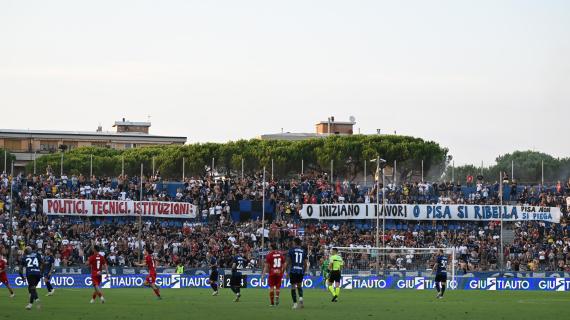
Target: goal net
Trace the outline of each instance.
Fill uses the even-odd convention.
[[[456,259],[455,248],[382,248],[360,247],[337,247],[338,250],[344,261],[343,272],[345,274],[373,275],[388,272],[406,271],[415,272],[425,272],[426,274],[435,273],[433,267],[436,261],[437,254],[440,249],[448,256],[449,265],[447,266],[448,280],[455,281]]]

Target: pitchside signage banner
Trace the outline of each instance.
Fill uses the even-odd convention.
[[[462,221],[493,221],[502,219],[506,221],[545,221],[559,223],[561,214],[560,208],[554,207],[522,206],[478,205],[463,205],[393,204],[384,206],[373,204],[304,204],[301,211],[301,219],[344,220],[375,219],[379,216],[381,218],[401,220]]]
[[[43,212],[47,215],[64,215],[94,217],[133,216],[142,216],[166,218],[196,218],[197,207],[193,204],[182,202],[141,201],[102,200],[66,199],[43,199]]]
[[[457,277],[455,281],[447,280],[447,288],[454,290],[477,290],[500,291],[529,291],[533,290],[552,291],[570,291],[570,278],[490,278],[468,277]],[[425,290],[435,290],[434,277],[403,277],[391,276],[387,277],[367,276],[354,276],[348,275],[342,277],[342,289],[402,289]],[[158,274],[156,284],[162,288],[178,289],[187,288],[210,288],[209,276],[192,276],[176,274]],[[138,274],[139,275],[103,276],[101,287],[105,289],[126,288],[143,288],[146,275]],[[55,288],[91,288],[92,282],[90,275],[54,275],[50,281]],[[262,280],[259,275],[246,275],[244,279],[243,288],[267,288],[267,276]],[[303,284],[305,288],[314,289],[323,288],[323,277],[305,276]],[[8,274],[8,280],[12,287],[24,289],[27,285],[26,281],[15,274]],[[284,288],[290,287],[289,279],[284,278],[282,284]],[[41,289],[45,286],[43,281],[37,286]],[[0,282],[0,288],[4,286]]]

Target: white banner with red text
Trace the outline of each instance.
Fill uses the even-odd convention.
[[[353,220],[382,218],[400,220],[421,220],[444,221],[497,221],[501,220],[508,221],[544,221],[556,223],[560,223],[561,212],[560,208],[554,207],[495,205],[469,205],[417,204],[390,204],[385,206],[373,204],[304,204],[300,213],[302,219],[337,220]]]
[[[130,216],[137,217],[140,215],[144,217],[171,218],[196,218],[197,206],[189,203],[180,202],[142,201],[101,200],[69,199],[43,199],[43,213],[47,215],[63,215],[93,217],[121,217]]]

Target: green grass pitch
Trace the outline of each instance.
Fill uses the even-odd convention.
[[[27,291],[23,289],[16,290],[16,297],[11,300],[8,296],[8,291],[3,287],[0,293],[0,320],[5,319],[98,320],[121,319],[129,320],[156,319],[166,320],[185,319],[229,319],[233,320],[248,319],[324,319],[328,320],[337,319],[349,320],[362,319],[516,319],[544,320],[549,319],[566,319],[570,305],[570,294],[563,292],[552,292],[458,291],[447,291],[444,300],[435,300],[435,291],[395,290],[342,290],[338,303],[331,303],[329,293],[316,289],[305,289],[305,308],[300,310],[291,310],[292,300],[288,289],[281,291],[281,305],[276,308],[270,308],[267,290],[260,289],[242,289],[242,301],[233,303],[233,295],[229,289],[222,289],[219,296],[213,297],[210,290],[202,289],[174,289],[162,290],[163,300],[157,300],[150,289],[113,289],[103,291],[107,300],[105,304],[89,304],[92,289],[56,289],[55,296],[45,297],[46,289],[40,289],[41,309],[33,308],[30,312],[24,309],[28,298]]]

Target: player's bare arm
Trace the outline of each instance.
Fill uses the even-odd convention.
[[[262,280],[267,272],[268,273],[269,266],[267,262],[264,262],[264,266],[262,270],[261,277]]]
[[[286,255],[285,264],[284,262],[283,269],[283,273],[285,276],[288,271],[288,268],[293,264],[291,264],[289,255]]]
[[[24,268],[23,264],[20,264],[19,267],[18,272],[19,270],[19,274],[21,278],[24,278]]]

